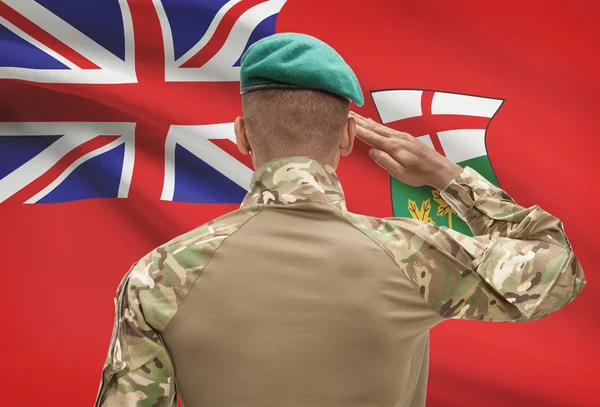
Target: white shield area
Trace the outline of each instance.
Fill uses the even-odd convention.
[[[424,120],[435,120],[435,115],[450,115],[466,117],[483,117],[491,119],[499,109],[503,101],[499,99],[443,92],[434,92],[431,104],[431,116],[423,117]],[[372,96],[376,107],[383,124],[410,119],[423,116],[422,106],[423,90],[399,90],[373,91]],[[436,132],[445,155],[454,162],[459,162],[487,155],[485,144],[485,129],[475,129],[467,127]],[[433,143],[431,139],[431,134],[419,134],[414,136],[423,143],[433,148]]]
[[[170,127],[165,144],[165,168],[163,188],[160,200],[173,201],[175,189],[175,154],[176,146],[179,145],[187,150],[244,189],[249,190],[253,171],[210,141],[210,139],[227,139],[235,143],[234,124],[230,122],[217,124],[186,126],[174,125]]]
[[[57,16],[34,0],[1,0],[7,5],[64,44],[99,67],[99,69],[82,69],[65,56],[46,46],[17,27],[4,18],[0,17],[0,23],[15,34],[62,63],[71,69],[34,69],[14,67],[0,67],[0,78],[20,79],[37,82],[56,83],[118,84],[137,82],[134,61],[134,49],[133,24],[127,0],[118,0],[123,21],[125,44],[125,60],[123,61],[93,40]]]
[[[241,15],[234,24],[225,42],[215,55],[200,68],[183,68],[182,66],[205,47],[209,43],[227,12],[242,0],[232,0],[223,5],[221,9],[216,14],[203,37],[189,50],[175,61],[173,39],[169,22],[161,0],[153,0],[160,22],[165,48],[165,81],[187,81],[200,82],[207,81],[211,82],[218,81],[239,81],[240,67],[233,66],[240,57],[254,29],[264,20],[280,11],[287,0],[271,0],[260,3],[250,8]]]
[[[63,135],[48,147],[0,180],[0,203],[7,199],[44,174],[70,152],[87,142],[100,135],[114,135],[119,137],[107,145],[89,152],[80,157],[65,169],[61,174],[42,190],[24,203],[35,203],[50,193],[81,165],[93,158],[124,144],[125,150],[118,193],[118,198],[127,198],[129,190],[133,171],[135,148],[134,143],[135,123],[100,122],[3,122],[0,125],[0,137],[7,136],[15,136],[26,137],[50,135]]]

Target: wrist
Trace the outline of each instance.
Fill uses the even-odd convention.
[[[455,163],[451,163],[447,166],[437,172],[430,185],[437,189],[441,191],[454,179],[462,172],[463,168]]]

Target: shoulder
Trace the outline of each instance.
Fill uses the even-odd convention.
[[[146,312],[145,316],[149,323],[158,329],[163,330],[176,312],[184,298],[203,269],[209,262],[213,254],[223,242],[227,238],[239,229],[248,221],[259,213],[261,209],[261,205],[257,205],[238,209],[223,215],[185,233],[180,235],[156,248],[136,262],[125,277],[130,291],[135,293]]]
[[[367,237],[373,241],[397,262],[398,258],[408,249],[407,245],[403,244],[410,236],[414,230],[423,227],[414,221],[416,220],[405,218],[382,218],[361,214],[351,212],[347,210],[341,210],[340,212],[344,218]]]
[[[413,235],[418,231],[425,234],[435,232],[428,228],[429,224],[412,219],[406,218],[383,218],[361,214],[351,212],[347,210],[344,210],[340,213],[355,227],[361,231],[368,237],[373,240],[385,249],[388,250],[389,243],[403,241]]]
[[[485,243],[444,226],[439,226],[411,218],[390,217],[382,218],[353,213],[346,210],[341,213],[350,222],[378,245],[417,286],[421,284],[420,278],[412,278],[417,275],[424,276],[428,275],[429,271],[436,270],[436,265],[442,265],[451,262],[462,265],[470,264],[472,258],[478,256],[488,247]],[[427,273],[416,272],[425,268],[429,269]]]
[[[447,227],[435,225],[415,219],[399,217],[389,217],[381,218],[344,211],[341,213],[356,227],[369,237],[375,241],[385,250],[396,259],[402,259],[413,255],[416,251],[434,246],[458,257],[462,248],[471,253],[479,252],[485,248],[468,236]]]
[[[404,275],[436,315],[446,318],[457,311],[456,304],[462,305],[465,299],[458,298],[471,290],[477,290],[477,277],[471,272],[474,258],[480,258],[487,247],[488,238],[473,238],[443,226],[437,226],[419,220],[408,218],[381,218],[348,213],[344,214],[353,224],[381,247],[395,263],[401,275]]]

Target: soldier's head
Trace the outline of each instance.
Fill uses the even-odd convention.
[[[238,117],[235,122],[235,130],[238,147],[243,154],[251,154],[255,168],[266,162],[279,157],[299,155],[311,156],[336,168],[340,155],[350,155],[355,137],[355,120],[349,117],[350,102],[345,98],[326,91],[307,89],[264,89],[242,94],[243,117]]]
[[[251,153],[255,169],[263,163],[279,157],[299,155],[311,156],[334,167],[338,164],[339,156],[349,154],[352,150],[355,134],[355,121],[348,116],[351,100],[361,107],[364,101],[361,88],[353,71],[334,49],[322,41],[309,35],[294,33],[278,33],[260,40],[250,46],[241,58],[240,71],[240,91],[242,95],[242,105],[243,117],[238,117],[235,122],[235,131],[239,150],[245,154]]]

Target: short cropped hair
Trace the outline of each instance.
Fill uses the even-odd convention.
[[[246,127],[246,133],[251,149],[257,152],[267,160],[283,156],[302,155],[319,156],[336,148],[348,117],[350,105],[349,100],[335,94],[319,90],[305,89],[264,89],[242,94],[242,106]]]

